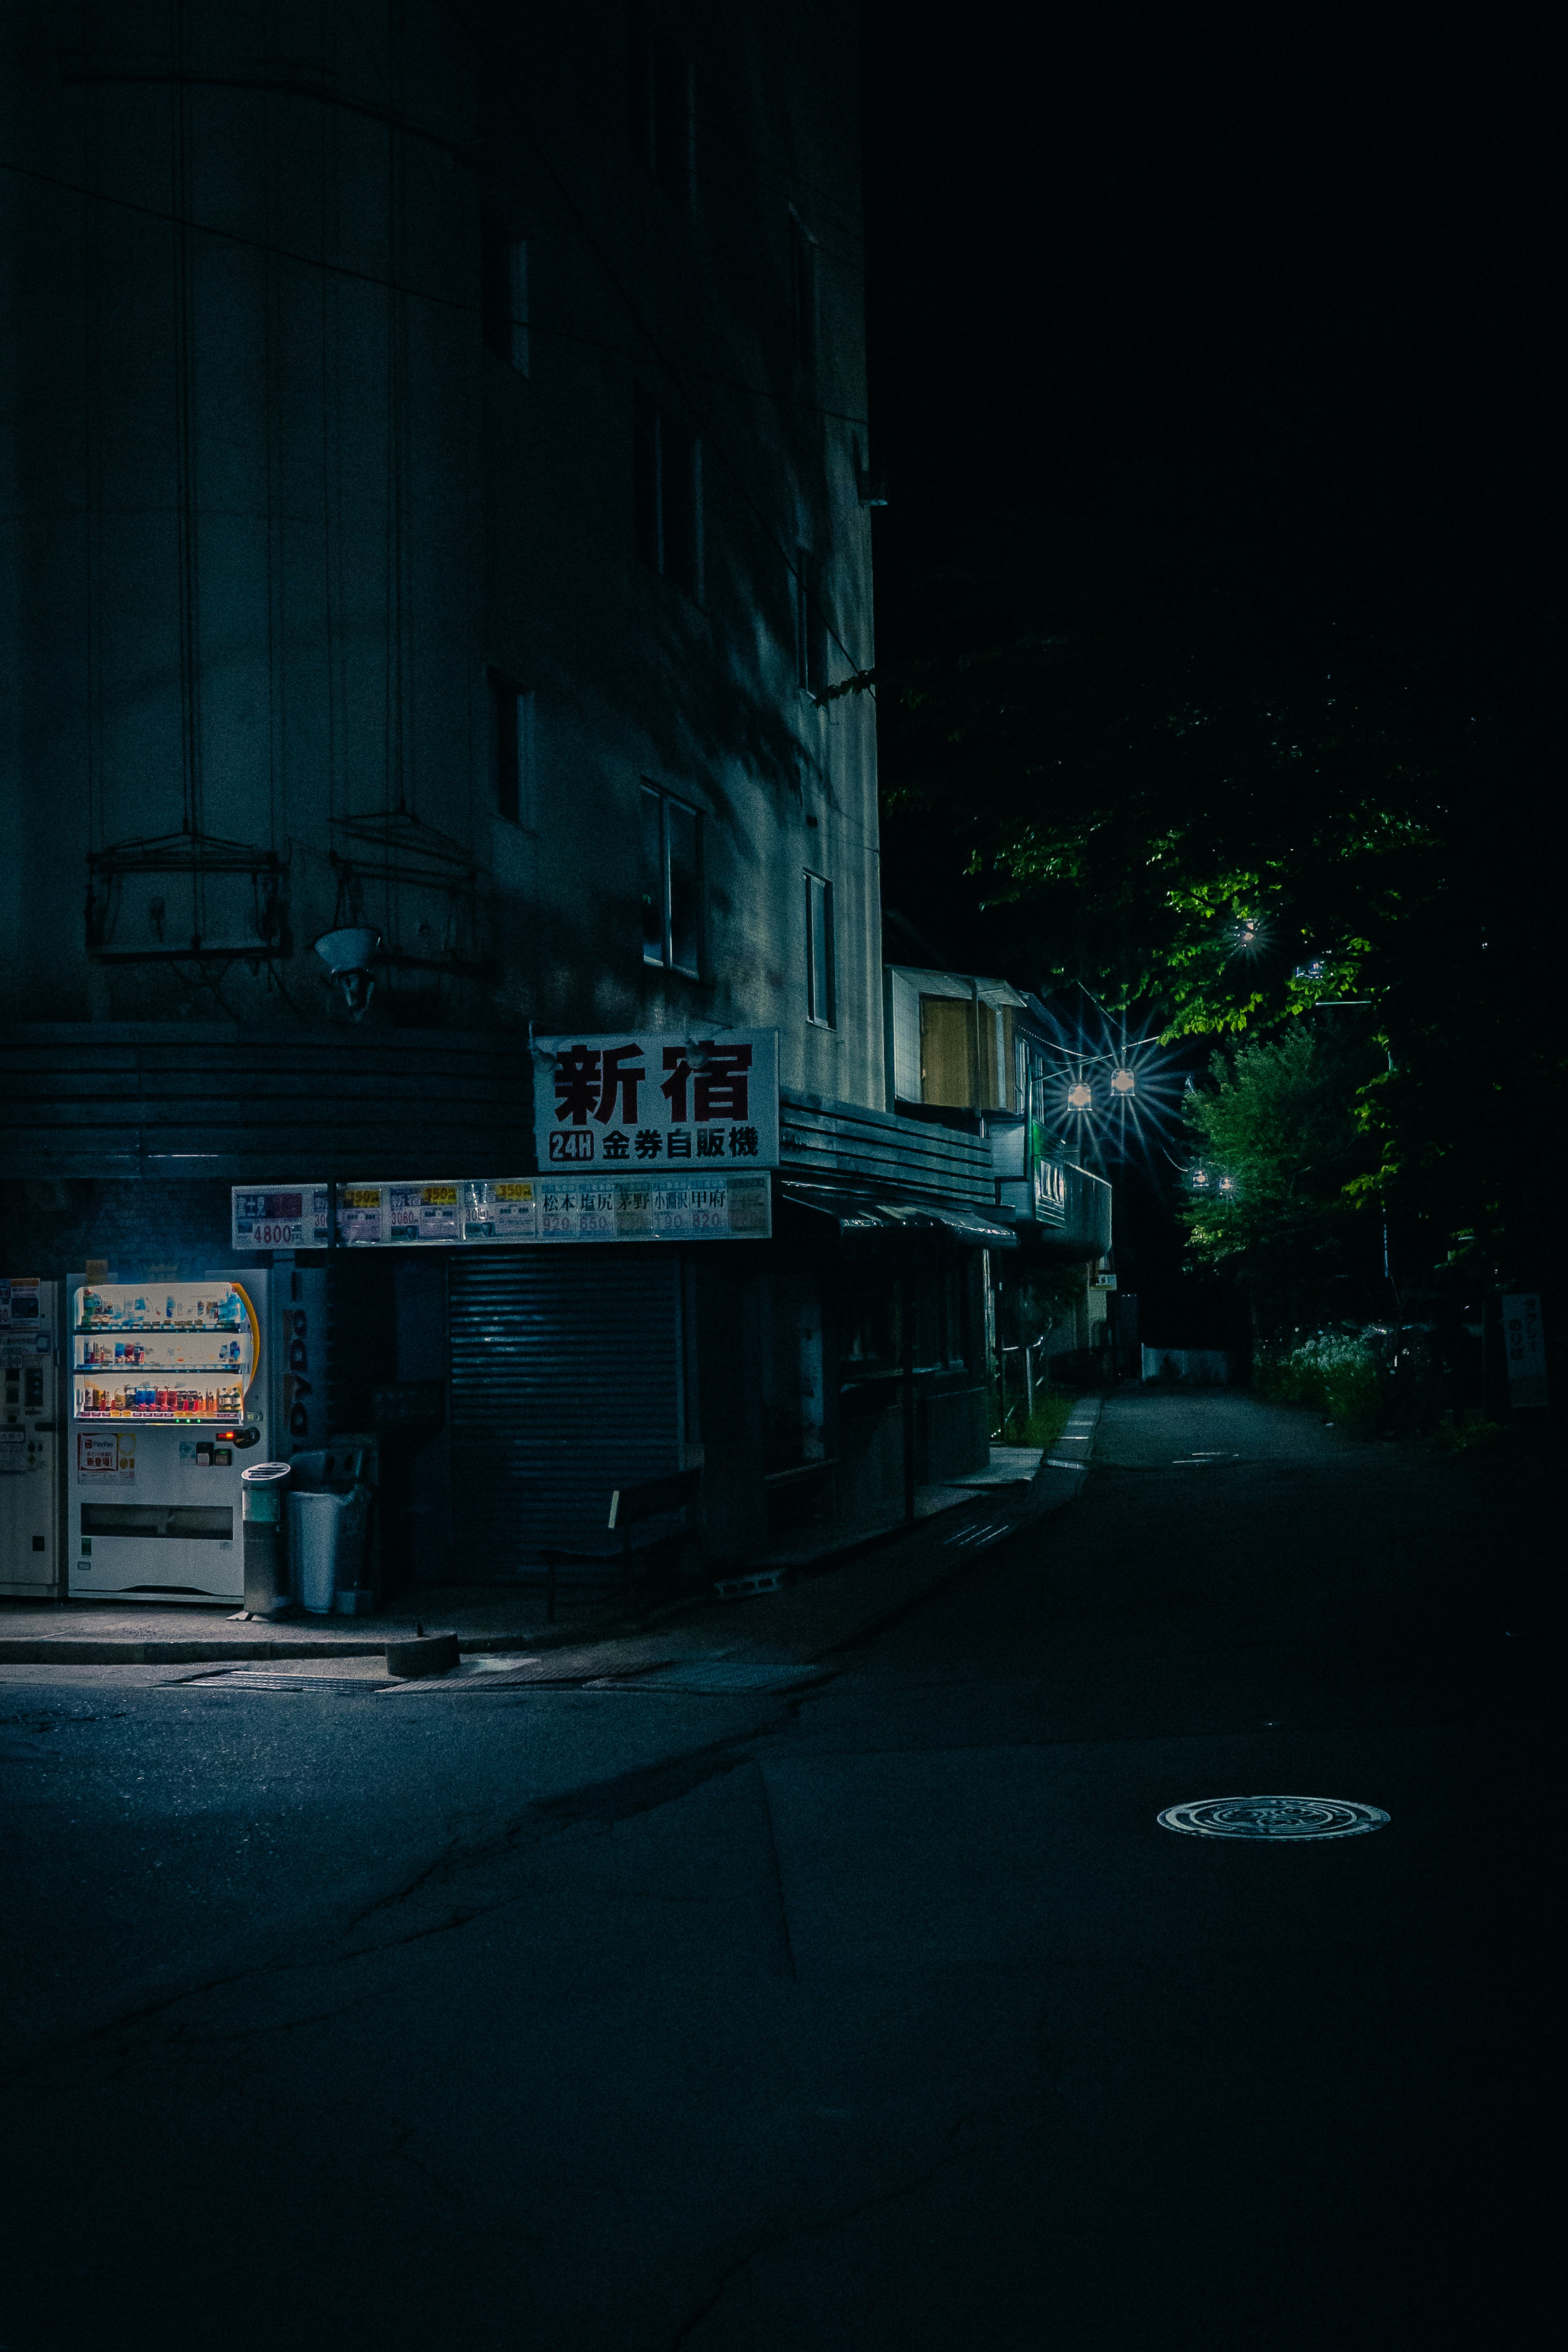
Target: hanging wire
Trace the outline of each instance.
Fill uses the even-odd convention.
[[[296,250],[269,238],[255,238],[213,224],[186,221],[193,233],[245,250],[272,257],[345,281],[383,290],[390,288],[405,297],[474,319],[480,317],[479,306],[464,299]],[[836,410],[823,404],[687,364],[676,371],[673,362],[666,362],[674,373],[756,400],[868,430],[868,419],[857,413]],[[142,204],[0,157],[0,172],[165,225],[173,225],[178,216],[164,208]],[[646,362],[648,355],[557,322],[529,320],[517,322],[528,326],[530,333],[574,342],[635,364]],[[321,94],[323,114],[342,102]]]

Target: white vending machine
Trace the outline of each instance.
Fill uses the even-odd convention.
[[[201,1602],[244,1599],[240,1473],[248,1461],[266,1458],[268,1387],[263,1360],[268,1276],[246,1271],[179,1283],[82,1284],[71,1287],[70,1368],[71,1412],[67,1465],[68,1589],[72,1597],[134,1597],[138,1601]]]
[[[58,1451],[61,1443],[58,1401],[59,1350],[57,1284],[34,1279],[0,1277],[0,1590],[7,1597],[52,1601],[58,1596]]]

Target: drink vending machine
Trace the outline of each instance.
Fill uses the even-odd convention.
[[[265,1459],[269,1367],[264,1367],[268,1275],[247,1271],[184,1282],[72,1285],[69,1342],[70,1423],[67,1465],[68,1586],[71,1596],[128,1596],[149,1601],[243,1601],[242,1472],[247,1461]]]
[[[57,1407],[59,1343],[57,1284],[29,1278],[0,1277],[0,1592],[13,1598],[55,1599],[58,1567],[57,1461],[60,1440]]]

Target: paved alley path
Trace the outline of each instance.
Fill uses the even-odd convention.
[[[540,2352],[987,2352],[1438,2347],[1531,2341],[1518,2311],[1531,2277],[1527,2154],[1537,2069],[1529,1991],[1544,1933],[1539,1873],[1549,1830],[1539,1589],[1552,1538],[1538,1492],[1232,1396],[1131,1392],[1109,1402],[1084,1502],[1013,1538],[805,1694],[353,1688],[279,1692],[157,1683],[148,1670],[0,1683],[6,1801],[5,2352],[219,2345],[226,2352],[540,2347]],[[1180,1800],[1272,1792],[1353,1799],[1392,1815],[1378,1834],[1289,1848],[1171,1835],[1154,1817]]]

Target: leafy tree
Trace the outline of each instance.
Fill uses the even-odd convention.
[[[1367,1156],[1355,1115],[1357,1056],[1298,1025],[1276,1040],[1255,1040],[1213,1060],[1213,1089],[1190,1095],[1188,1118],[1197,1144],[1181,1211],[1193,1256],[1201,1264],[1237,1275],[1247,1293],[1256,1339],[1273,1339],[1283,1329],[1312,1325],[1345,1309],[1347,1299],[1336,1287],[1355,1248],[1355,1212],[1347,1187]]]
[[[1436,1231],[1474,1230],[1500,1265],[1543,1273],[1562,1249],[1541,1108],[1565,1076],[1562,1037],[1533,1016],[1552,996],[1556,818],[1552,627],[1547,615],[1479,595],[1465,608],[1348,548],[1343,581],[1328,566],[1297,578],[1268,539],[1268,512],[1247,525],[1129,509],[1075,536],[1027,517],[1005,518],[931,585],[923,638],[882,682],[889,826],[942,830],[988,905],[1034,916],[1041,970],[1163,1004],[1167,1036],[1276,1034],[1326,1003],[1363,998],[1367,1056],[1353,1084],[1365,1153],[1344,1170],[1354,1198],[1419,1214]]]

